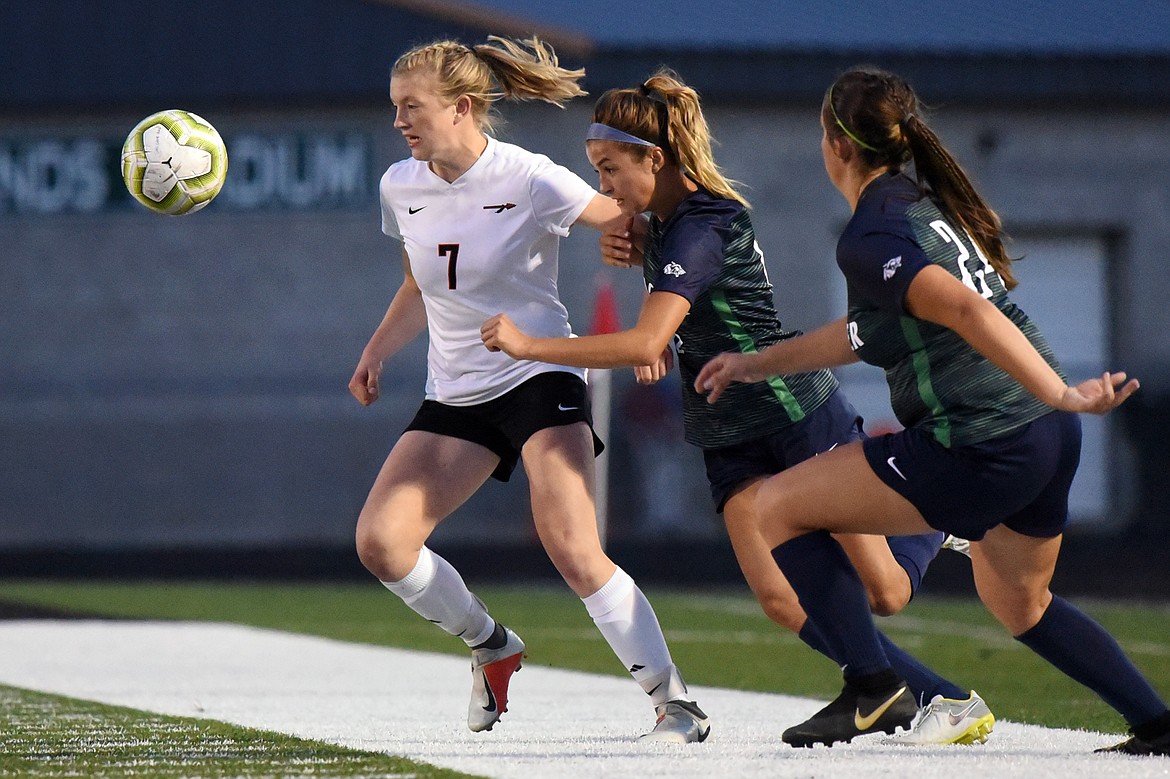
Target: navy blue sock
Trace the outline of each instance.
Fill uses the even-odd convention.
[[[1120,713],[1131,727],[1145,725],[1167,712],[1167,705],[1123,652],[1117,642],[1103,627],[1065,600],[1055,596],[1037,624],[1015,638],[1062,672],[1095,692],[1107,703]]]
[[[965,700],[969,693],[938,674],[892,642],[885,634],[879,631],[878,635],[885,653],[892,667],[906,682],[920,704],[927,703],[937,694],[952,699]]]
[[[844,665],[846,678],[877,673],[891,667],[884,653],[870,614],[868,599],[863,584],[842,548],[827,532],[818,531],[793,538],[772,550],[772,555],[795,591],[804,610],[829,647],[840,647],[843,654],[840,661]]]
[[[831,660],[839,666],[843,663],[841,657],[842,653],[831,648],[822,633],[816,628],[811,619],[806,619],[805,623],[797,635],[808,646]]]
[[[879,631],[878,636],[882,647],[893,669],[907,684],[920,703],[929,702],[936,694],[951,699],[967,699],[968,693],[939,675],[892,642],[885,634]],[[832,650],[824,637],[809,618],[798,634],[799,638],[810,647],[841,666],[844,662],[841,658],[843,653]]]
[[[912,597],[916,592],[929,565],[938,553],[946,534],[941,531],[935,531],[926,534],[907,536],[888,537],[887,542],[895,560],[904,568],[910,580]]]

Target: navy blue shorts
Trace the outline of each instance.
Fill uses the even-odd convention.
[[[722,513],[725,504],[739,486],[752,479],[774,475],[836,446],[863,438],[861,417],[841,392],[837,391],[805,418],[770,435],[733,445],[703,451],[710,488],[717,512]]]
[[[1037,538],[1050,538],[1062,533],[1068,518],[1068,495],[1079,461],[1082,429],[1078,415],[1055,410],[1004,436],[974,445],[950,448],[942,446],[927,432],[914,428],[865,440],[864,451],[870,466],[882,481],[912,503],[931,527],[970,540],[980,540],[989,529],[1001,524],[1019,533]]]
[[[538,374],[498,398],[471,406],[456,406],[426,399],[406,430],[418,430],[469,441],[485,447],[501,458],[492,475],[497,480],[507,482],[515,468],[524,445],[531,436],[542,429],[584,422],[592,428],[591,407],[586,385],[578,376],[564,371],[551,371]],[[605,444],[593,433],[595,455],[600,454]]]

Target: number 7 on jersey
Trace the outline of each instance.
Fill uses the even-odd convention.
[[[455,291],[457,283],[457,276],[456,267],[459,249],[459,244],[438,244],[438,255],[441,257],[448,256],[448,288]]]

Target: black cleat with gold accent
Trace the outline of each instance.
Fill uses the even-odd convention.
[[[1132,737],[1118,744],[1093,750],[1098,753],[1110,753],[1143,756],[1157,756],[1170,757],[1170,710],[1154,720],[1143,725],[1132,729]]]
[[[818,742],[830,746],[839,741],[848,743],[856,736],[879,732],[891,734],[898,729],[910,726],[918,710],[915,697],[903,681],[890,670],[854,680],[848,680],[840,695],[832,702],[808,720],[783,732],[782,741],[794,747],[811,747]]]

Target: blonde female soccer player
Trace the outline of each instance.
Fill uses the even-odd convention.
[[[594,457],[602,445],[594,437],[583,372],[533,360],[519,361],[483,350],[478,331],[486,312],[504,310],[535,333],[569,337],[567,314],[556,293],[559,240],[577,223],[599,228],[622,218],[618,207],[568,170],[541,156],[490,137],[492,103],[502,97],[560,103],[583,93],[577,83],[585,72],[562,69],[552,51],[537,39],[523,43],[494,37],[472,48],[449,40],[418,47],[402,55],[393,66],[390,91],[396,110],[395,125],[410,148],[410,157],[389,167],[380,184],[383,232],[403,243],[405,278],[361,356],[348,387],[363,406],[377,401],[383,363],[426,328],[430,340],[425,401],[383,464],[357,522],[357,549],[364,566],[415,611],[471,647],[473,684],[467,722],[472,731],[490,730],[507,708],[509,679],[519,666],[526,646],[516,633],[495,621],[452,566],[424,545],[434,528],[492,477],[506,482],[519,459],[531,484],[532,511],[537,533],[551,559],[621,661],[652,700],[659,720],[645,739],[685,743],[705,740],[709,732],[708,718],[693,701],[672,659],[653,609],[632,579],[606,556],[599,543],[594,506]]]

